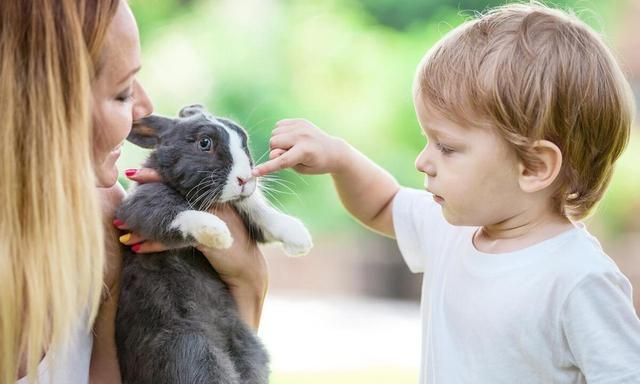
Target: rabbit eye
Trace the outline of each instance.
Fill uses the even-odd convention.
[[[204,137],[199,140],[199,149],[203,151],[210,151],[212,147],[212,140],[208,137]]]

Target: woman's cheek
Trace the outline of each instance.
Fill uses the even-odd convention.
[[[104,157],[96,160],[95,170],[97,181],[99,187],[108,187],[113,185],[117,179],[117,175],[118,171],[115,162],[118,156],[110,156],[108,155]]]
[[[125,140],[132,128],[132,106],[131,102],[123,102],[115,100],[108,117],[108,120],[105,125],[105,135],[108,139],[105,141],[110,144],[106,152],[110,152],[123,141]]]

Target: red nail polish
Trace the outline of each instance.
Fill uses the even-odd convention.
[[[136,169],[127,169],[126,171],[125,169],[125,174],[127,177],[131,177],[135,175],[136,174],[138,170]]]
[[[136,244],[131,247],[132,251],[137,253],[140,249],[141,248],[141,244]]]
[[[125,223],[118,219],[114,219],[116,220],[113,220],[113,225],[117,227],[119,227],[123,225]]]

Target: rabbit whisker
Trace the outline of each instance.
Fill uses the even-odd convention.
[[[269,179],[265,181],[268,184],[276,184],[288,189],[289,191],[294,192],[292,188],[290,187],[295,186],[294,184],[285,180],[279,179]]]
[[[290,184],[291,185],[295,185],[295,183],[291,181],[284,178],[273,175],[266,175],[261,177],[266,181],[270,181],[275,180]]]
[[[286,188],[288,190],[281,190],[272,185],[263,186],[266,188],[278,193],[292,195],[296,195],[298,194],[286,185],[276,184],[280,187]]]
[[[269,148],[268,150],[264,152],[261,156],[254,161],[254,164],[258,164],[263,159],[265,155],[269,154],[271,150]]]
[[[194,204],[194,206],[197,202],[198,208],[196,209],[200,210],[204,210],[203,209],[207,204],[211,198],[211,197],[215,195],[218,189],[217,187],[213,187],[215,188],[211,188],[201,195]]]
[[[284,211],[284,206],[276,196],[268,189],[262,189],[262,190],[266,195],[272,199],[279,205],[280,209]]]
[[[187,200],[192,208],[201,200],[206,197],[209,192],[210,187],[214,185],[214,181],[212,177],[211,180],[208,180],[208,184],[203,186],[196,191],[199,193],[195,199],[195,200],[191,199]],[[201,189],[202,191],[204,188],[205,192],[204,193],[200,193]]]
[[[208,181],[211,176],[212,175],[209,175],[201,180],[197,185],[192,188],[191,188],[189,192],[187,192],[186,196],[190,196],[189,195],[191,192],[192,191],[200,186],[204,183]],[[210,173],[208,172],[202,171],[198,171],[198,173]]]
[[[309,186],[309,184],[307,180],[299,175],[298,173],[289,169],[286,169],[286,171],[289,171],[291,173],[299,179],[306,185]]]

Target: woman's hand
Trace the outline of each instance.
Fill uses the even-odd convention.
[[[195,247],[201,251],[229,288],[232,295],[236,301],[241,318],[256,330],[258,327],[263,303],[268,285],[268,273],[266,261],[256,243],[250,237],[248,231],[239,215],[231,205],[221,205],[213,207],[211,212],[223,220],[227,225],[234,239],[233,245],[228,249],[213,249],[202,245]],[[122,243],[126,245],[132,245],[132,250],[137,253],[146,253],[163,251],[168,249],[163,243],[148,241],[134,232],[120,237]],[[132,180],[140,183],[161,182],[161,177],[153,169],[144,168],[137,170],[129,170],[125,173]],[[119,229],[127,229],[126,223],[114,223]]]
[[[241,316],[254,330],[258,330],[263,304],[268,286],[268,270],[265,258],[255,242],[250,239],[248,231],[238,213],[230,205],[224,205],[217,207],[213,207],[212,212],[227,224],[234,239],[232,246],[228,249],[213,249],[201,245],[196,248],[202,252],[229,288],[237,304]]]

